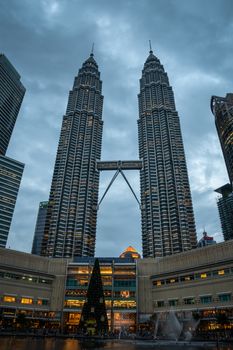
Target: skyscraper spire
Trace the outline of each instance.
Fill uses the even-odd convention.
[[[149,46],[150,50],[149,53],[152,54],[153,52],[151,44],[151,40],[149,40]]]
[[[94,56],[94,43],[93,41],[91,52],[91,56]]]

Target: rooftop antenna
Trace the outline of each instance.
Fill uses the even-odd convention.
[[[203,226],[203,234],[205,234],[206,233],[205,226],[204,224]]]
[[[149,53],[152,54],[153,53],[151,44],[151,40],[149,40],[149,46],[150,50]]]
[[[91,56],[94,56],[94,44],[93,42],[91,52]]]

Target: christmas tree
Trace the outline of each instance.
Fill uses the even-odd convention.
[[[106,310],[104,297],[103,290],[101,275],[100,271],[99,260],[95,258],[95,261],[92,273],[87,292],[87,298],[83,306],[79,327],[83,332],[87,332],[91,335],[98,334],[105,334],[108,330],[108,323]]]

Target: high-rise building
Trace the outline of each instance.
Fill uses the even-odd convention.
[[[40,202],[39,207],[37,219],[36,224],[33,241],[32,248],[32,254],[39,255],[41,254],[42,243],[45,227],[46,218],[48,205],[48,201],[42,201],[44,202]]]
[[[217,203],[218,207],[223,235],[225,240],[233,239],[233,194],[232,190],[233,182],[233,93],[228,93],[224,99],[224,97],[212,96],[211,99],[211,110],[215,117],[215,123],[219,138],[228,174],[229,178],[231,184],[226,184],[215,190],[215,192],[219,193],[223,196],[217,199]]]
[[[20,81],[20,75],[6,57],[5,55],[0,53],[0,247],[5,247],[7,240],[12,219],[15,205],[20,184],[24,167],[24,164],[15,160],[5,156],[18,113],[26,90]]]
[[[217,199],[217,203],[221,224],[222,230],[224,238],[225,241],[231,239],[233,239],[233,195],[232,188],[230,184],[225,184],[225,185],[215,190],[215,192],[216,192],[222,195]]]
[[[158,58],[154,55],[151,49],[149,55],[144,65],[140,81],[138,130],[139,136],[139,156],[143,161],[143,168],[140,172],[141,192],[142,222],[142,235],[143,257],[160,257],[185,251],[196,247],[197,243],[194,217],[189,183],[184,150],[180,126],[179,116],[176,110],[172,88],[169,84],[168,76]]]
[[[211,101],[211,110],[215,117],[215,123],[217,130],[219,138],[227,169],[229,177],[231,184],[233,184],[233,93],[228,93],[225,98],[223,97],[212,96]]]
[[[103,97],[101,93],[102,88],[102,84],[96,61],[92,52],[90,57],[85,61],[74,80],[73,89],[70,91],[66,113],[63,118],[62,126],[56,159],[49,200],[46,223],[42,248],[42,255],[57,257],[88,256],[94,256],[95,248],[97,208],[98,202],[99,173],[96,168],[96,160],[100,159],[101,154],[102,132],[103,124],[102,117]]]
[[[24,167],[24,164],[12,159],[5,156],[0,155],[0,247],[6,247],[7,240],[9,232],[14,210],[18,192]]]
[[[0,155],[5,155],[16,120],[24,95],[26,90],[20,81],[20,75],[6,57],[5,55],[0,53]]]
[[[209,236],[205,230],[204,229],[203,236],[198,242],[197,247],[199,248],[203,248],[203,247],[216,244],[216,242],[213,237]]]

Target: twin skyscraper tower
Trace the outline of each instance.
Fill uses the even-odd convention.
[[[190,189],[181,132],[179,118],[176,108],[172,88],[169,84],[168,76],[158,58],[150,50],[149,55],[144,65],[140,82],[138,131],[139,139],[139,153],[141,197],[140,205],[141,211],[143,257],[161,257],[196,248],[196,234]],[[41,249],[41,255],[55,257],[94,256],[95,252],[96,230],[98,203],[99,175],[98,162],[101,158],[101,149],[103,128],[102,111],[103,107],[102,84],[97,64],[92,53],[90,57],[85,61],[74,80],[73,87],[69,94],[67,109],[63,119],[48,205]]]

